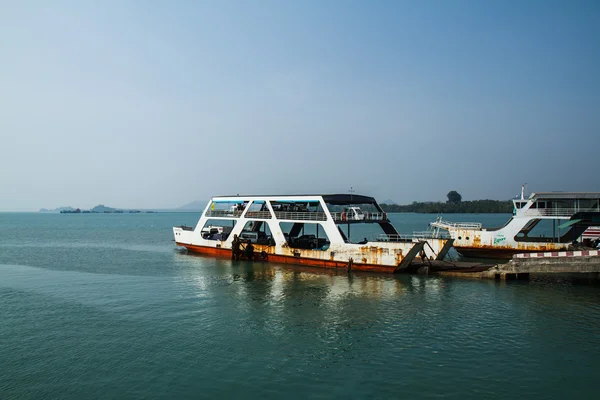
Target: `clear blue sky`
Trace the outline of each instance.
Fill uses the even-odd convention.
[[[69,205],[88,208],[100,203],[116,207],[173,207],[219,194],[244,193],[343,193],[349,190],[402,203],[444,199],[450,190],[457,190],[466,199],[506,199],[519,193],[522,182],[532,191],[600,191],[599,153],[600,135],[600,2],[596,1],[179,1],[139,1],[0,1],[0,210],[34,210]]]

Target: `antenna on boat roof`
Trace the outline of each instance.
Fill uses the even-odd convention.
[[[352,186],[348,192],[350,193],[350,199],[352,202],[352,196],[355,191],[355,189],[354,191]]]
[[[525,188],[527,184],[528,183],[524,183],[522,186],[521,195],[521,200],[524,200],[525,198]]]
[[[524,184],[522,184],[521,195],[521,200],[524,200]]]

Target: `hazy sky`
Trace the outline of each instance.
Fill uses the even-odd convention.
[[[596,1],[462,1],[456,0],[416,1],[290,1],[0,1],[0,210],[34,210],[69,205],[86,209],[100,203],[115,207],[167,208],[221,194],[346,193],[352,186],[357,193],[406,204],[413,201],[445,200],[449,190],[457,190],[465,199],[506,199],[519,193],[521,184],[527,182],[529,191],[600,191],[600,3]]]

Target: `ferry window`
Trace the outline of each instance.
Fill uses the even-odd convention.
[[[559,200],[554,202],[555,209],[556,208],[573,208],[575,207],[574,200],[571,200],[567,199],[565,200]]]
[[[266,245],[274,245],[275,243],[270,229],[267,222],[263,221],[248,221],[240,234],[240,238],[254,243]]]
[[[249,211],[262,211],[267,208],[264,201],[254,201],[250,204]]]
[[[238,221],[231,218],[231,220],[217,219],[209,219],[202,228],[201,231],[202,238],[209,240],[226,240]]]
[[[580,199],[579,202],[579,209],[581,210],[585,210],[589,209],[590,210],[594,210],[598,204],[598,200],[592,199]]]
[[[300,201],[271,201],[271,205],[276,212],[282,211],[283,212],[322,212],[322,208],[319,201],[308,201],[304,202]]]
[[[253,201],[249,206],[246,215],[247,218],[259,218],[263,219],[272,217],[271,213],[268,208],[265,201],[259,200],[261,201]]]
[[[281,222],[280,227],[288,244],[292,248],[318,250],[324,251],[328,249],[330,244],[330,241],[321,223],[293,223]]]
[[[244,210],[248,202],[238,201],[224,201],[218,200],[212,202],[209,207],[207,214],[208,216],[221,217],[225,216],[226,217],[232,216],[239,217]]]

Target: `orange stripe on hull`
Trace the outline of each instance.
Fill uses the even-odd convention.
[[[260,252],[255,252],[255,261],[259,261],[299,265],[317,267],[329,269],[347,269],[349,263],[337,261],[295,257],[268,253],[266,259],[261,259]],[[231,258],[231,249],[202,246],[180,243],[176,242],[177,246],[181,246],[194,253]],[[393,273],[396,267],[392,266],[377,265],[373,264],[353,263],[352,270],[363,271],[378,272]]]

